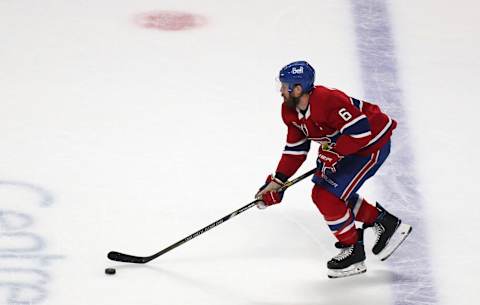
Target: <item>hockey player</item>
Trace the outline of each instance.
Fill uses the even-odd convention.
[[[337,240],[335,247],[340,249],[340,253],[327,262],[328,277],[337,278],[362,273],[366,271],[362,228],[356,229],[355,221],[363,222],[363,228],[374,228],[376,238],[372,251],[383,260],[387,259],[405,239],[411,231],[411,226],[403,223],[378,203],[372,205],[356,193],[366,180],[374,175],[389,155],[391,142],[390,137],[397,124],[395,120],[383,113],[377,105],[350,97],[341,91],[320,86],[314,86],[315,70],[306,61],[296,61],[281,69],[279,76],[281,84],[281,94],[284,100],[282,107],[282,118],[288,129],[285,147],[275,173],[269,176],[255,196],[261,200],[256,206],[262,209],[281,202],[284,193],[277,191],[299,168],[305,160],[312,141],[320,144],[317,162],[317,171],[313,178],[312,199]]]

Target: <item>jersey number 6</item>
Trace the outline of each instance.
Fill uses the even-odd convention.
[[[352,117],[352,116],[345,108],[341,108],[338,112],[338,113],[342,118],[343,119],[346,121],[350,120]]]

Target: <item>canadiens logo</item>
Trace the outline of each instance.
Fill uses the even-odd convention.
[[[315,141],[321,144],[325,144],[329,145],[333,142],[332,141],[330,138],[326,137],[322,137],[320,138],[316,138]]]
[[[308,137],[308,139],[315,141],[317,143],[319,143],[322,148],[326,150],[331,149],[336,145],[335,140],[331,138],[334,137],[338,134],[338,132],[334,133],[333,134],[319,137],[315,137],[315,132],[314,130],[312,136],[309,136],[309,131],[306,125],[307,124],[303,124],[293,121],[292,120],[292,125],[293,125],[302,131],[303,134]],[[315,124],[320,130],[324,130],[316,123]]]
[[[300,129],[302,129],[302,128],[298,123],[294,122],[292,122],[293,125]]]
[[[301,125],[295,122],[292,122],[293,125],[298,128],[307,136],[308,136],[308,130],[306,126],[307,125],[301,124]]]
[[[327,150],[331,149],[337,144],[331,141],[333,140],[327,137],[322,137],[320,138],[312,138],[312,140],[318,143],[319,143],[322,148],[322,149]]]

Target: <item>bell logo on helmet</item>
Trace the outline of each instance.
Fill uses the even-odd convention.
[[[291,73],[294,74],[303,74],[304,72],[303,66],[302,66],[298,68],[294,67],[292,67],[292,69]]]
[[[283,67],[280,71],[279,76],[279,80],[283,83],[288,84],[288,90],[290,93],[295,85],[300,85],[303,89],[307,93],[312,91],[314,87],[315,71],[307,62],[303,61],[297,61],[289,64]]]

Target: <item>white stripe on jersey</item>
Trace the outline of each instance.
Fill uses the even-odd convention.
[[[304,139],[294,143],[288,143],[287,141],[286,146],[289,147],[294,147],[305,143],[305,141],[306,143],[308,139],[306,138]]]
[[[340,130],[341,133],[343,133],[344,129],[345,129],[353,125],[359,121],[367,117],[363,114],[359,116],[353,120],[345,124]]]
[[[284,150],[283,153],[283,154],[292,155],[306,155],[309,153],[305,151],[288,151]]]
[[[386,133],[391,126],[392,125],[392,121],[390,117],[388,117],[388,122],[382,131],[374,138],[370,141],[369,142],[366,146],[367,146],[375,142]]]
[[[361,138],[371,135],[371,131],[366,132],[361,134],[350,134],[348,135],[354,138]]]

